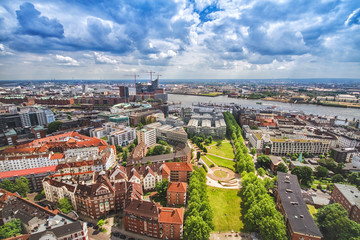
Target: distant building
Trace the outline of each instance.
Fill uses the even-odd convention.
[[[355,148],[333,148],[332,150],[334,153],[334,159],[336,162],[340,162],[347,163],[351,161],[353,155],[357,152]]]
[[[335,183],[333,191],[331,195],[333,202],[341,204],[348,213],[350,219],[358,223],[360,223],[360,192],[355,186],[342,184]]]
[[[296,175],[289,174],[278,172],[277,177],[276,203],[279,210],[284,216],[290,239],[295,240],[301,240],[299,239],[308,240],[319,240],[323,237],[320,231],[315,222],[310,214],[306,204],[303,199],[300,186]]]

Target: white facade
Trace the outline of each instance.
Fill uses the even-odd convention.
[[[64,152],[66,158],[78,157],[81,161],[84,160],[88,160],[88,158],[94,158],[98,156],[99,148],[97,147],[88,147],[90,148],[85,148],[69,149]]]
[[[143,142],[149,147],[151,147],[155,145],[156,143],[156,130],[154,129],[142,129],[137,131],[137,135],[138,143]]]
[[[322,141],[306,140],[284,139],[270,139],[271,144],[272,142],[271,153],[274,154],[284,155],[288,153],[300,153],[305,152],[313,154],[318,154],[327,153],[329,150],[329,145],[331,145],[327,142]]]
[[[0,172],[12,171],[19,170],[34,168],[44,167],[56,165],[58,164],[58,160],[56,159],[50,159],[51,154],[36,154],[38,155],[33,155],[9,156],[5,156],[3,160],[0,160]]]
[[[76,209],[77,211],[77,207],[75,199],[75,186],[73,186],[73,191],[69,191],[63,184],[61,187],[56,187],[58,186],[51,185],[46,181],[43,182],[43,187],[45,195],[47,200],[51,202],[58,202],[59,199],[66,197],[70,200],[75,211]]]

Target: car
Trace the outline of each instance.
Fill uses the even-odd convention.
[[[135,238],[130,238],[127,240],[135,240]]]
[[[316,192],[317,192],[317,189],[313,188],[311,189]]]
[[[94,227],[94,224],[89,222],[87,223],[88,227]]]
[[[320,190],[324,193],[328,192],[324,189],[322,189]]]
[[[126,239],[126,236],[122,234],[119,236],[121,239]]]
[[[121,234],[117,232],[112,232],[111,234],[116,237],[120,237]]]

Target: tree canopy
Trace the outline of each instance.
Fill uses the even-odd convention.
[[[276,172],[282,172],[287,173],[288,172],[288,168],[286,167],[284,163],[280,163],[276,169]]]
[[[312,176],[313,172],[311,168],[306,166],[303,167],[297,166],[293,168],[291,172],[292,174],[297,175],[298,178],[301,184],[309,186],[311,184],[312,180]]]
[[[315,215],[315,220],[320,230],[324,237],[323,239],[332,240],[360,240],[360,224],[357,223],[349,219],[347,212],[340,204],[336,203],[320,208]]]
[[[62,212],[66,214],[73,210],[73,209],[72,205],[68,199],[68,198],[67,199],[66,197],[59,199],[58,203],[59,201],[58,207]]]
[[[15,235],[17,235],[21,234],[22,230],[21,223],[20,219],[15,219],[11,221],[6,223],[2,226],[0,226],[0,239],[4,239],[12,237]]]
[[[165,206],[167,201],[167,194],[168,184],[169,184],[168,180],[164,179],[160,182],[157,182],[155,188],[156,192],[157,191],[161,205]]]
[[[26,178],[22,176],[22,177],[16,179],[15,182],[16,183],[13,183],[9,180],[8,179],[4,180],[1,184],[1,188],[2,188],[10,192],[15,192],[19,193],[22,197],[26,197],[28,192],[30,192],[29,184],[27,178]]]
[[[59,130],[59,129],[63,123],[60,121],[55,121],[50,123],[49,123],[47,127],[47,133],[50,134]]]
[[[270,168],[271,160],[269,157],[269,156],[262,154],[258,156],[257,159],[258,164],[262,167],[266,169],[266,168]]]

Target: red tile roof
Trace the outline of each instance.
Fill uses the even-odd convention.
[[[159,216],[159,223],[179,224],[183,224],[184,213],[184,209],[182,208],[171,208],[163,207],[160,209]]]
[[[49,171],[51,172],[55,172],[57,167],[55,164],[54,166],[50,166],[44,167],[27,169],[11,171],[4,172],[0,172],[0,178],[7,178],[15,176],[23,176],[32,174],[36,174],[45,173]]]
[[[187,190],[187,183],[183,182],[170,182],[168,186],[168,187],[167,191],[170,192],[180,192],[185,193]]]
[[[61,153],[55,153],[51,155],[50,158],[51,160],[58,159],[64,159],[65,158],[65,154]]]
[[[191,164],[187,162],[166,162],[164,165],[168,167],[170,170],[171,171],[193,171],[193,168]]]

